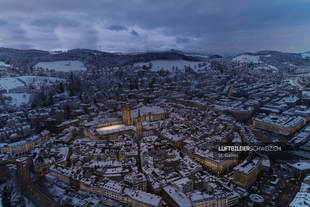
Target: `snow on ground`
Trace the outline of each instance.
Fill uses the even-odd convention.
[[[23,105],[24,104],[28,104],[30,99],[31,94],[23,93],[7,93],[2,95],[6,97],[11,97],[11,99],[8,104],[11,105],[17,106],[18,107]]]
[[[5,63],[2,61],[0,61],[0,66],[9,67],[10,67],[10,65]]]
[[[264,65],[260,66],[254,68],[258,70],[263,70],[275,72],[279,71],[280,70],[276,67],[275,66],[266,64],[267,65]]]
[[[23,82],[28,86],[31,84],[36,87],[39,87],[44,84],[48,84],[46,85],[52,84],[56,82],[65,81],[65,79],[57,78],[53,77],[39,76],[22,76],[18,77],[15,77],[19,80]]]
[[[189,66],[193,69],[195,69],[195,65],[198,69],[198,64],[203,63],[201,62],[197,62],[182,60],[155,60],[155,61],[145,62],[135,63],[134,66],[140,66],[142,67],[143,65],[148,66],[150,62],[152,63],[152,67],[151,70],[154,71],[159,71],[162,69],[166,70],[171,71],[173,67],[177,67],[179,71],[184,71],[184,66]]]
[[[310,53],[303,53],[302,56],[302,58],[307,59],[305,58],[310,58]]]
[[[63,72],[80,71],[84,71],[87,69],[81,61],[54,61],[52,62],[40,62],[35,65],[35,68],[41,68],[45,69],[54,70],[59,72]]]
[[[16,106],[18,107],[24,104],[30,103],[29,102],[29,101],[31,94],[22,92],[26,92],[29,86],[33,86],[35,88],[39,88],[44,85],[50,85],[56,82],[61,81],[65,81],[65,79],[57,78],[53,77],[39,76],[17,76],[19,77],[0,78],[0,90],[6,90],[6,93],[2,94],[6,97],[11,97],[11,101],[8,101],[7,104]],[[17,91],[13,89],[15,89],[20,89]],[[20,92],[21,93],[16,93],[16,92]]]
[[[261,61],[259,56],[247,55],[242,55],[238,56],[232,59],[233,61],[241,63],[262,63],[262,61]]]
[[[8,94],[9,90],[21,87],[22,87],[26,86],[19,80],[15,77],[12,77],[8,78],[0,78],[0,90],[3,89],[5,89],[7,92]]]
[[[12,89],[28,87],[30,84],[35,87],[39,87],[42,85],[46,84],[48,85],[54,83],[58,81],[65,81],[65,79],[56,78],[52,77],[40,76],[17,76],[19,77],[0,78],[0,90],[3,89],[7,91],[8,94]]]
[[[48,52],[51,54],[56,54],[67,53],[68,51],[68,49],[62,48],[56,48],[58,49],[54,49]]]

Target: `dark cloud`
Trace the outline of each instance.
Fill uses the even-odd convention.
[[[180,37],[176,37],[176,43],[189,43],[190,41],[190,39],[188,38]]]
[[[139,33],[134,30],[131,30],[131,34],[134,36],[139,36]]]
[[[25,41],[28,46],[40,49],[69,48],[83,47],[113,51],[159,50],[172,48],[186,50],[196,50],[208,52],[227,53],[268,49],[291,51],[297,51],[310,50],[310,0],[261,0],[257,1],[243,0],[237,0],[230,2],[226,0],[189,0],[185,1],[173,0],[158,1],[144,0],[104,0],[100,1],[92,0],[87,1],[81,0],[40,0],[29,0],[23,4],[18,0],[0,0],[0,46],[25,47]]]
[[[128,29],[124,26],[120,25],[109,25],[111,26],[107,27],[109,30],[114,31],[123,31]]]

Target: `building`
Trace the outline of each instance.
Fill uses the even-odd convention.
[[[137,119],[136,124],[136,129],[137,137],[140,138],[143,136],[142,120],[142,118],[140,115]]]
[[[193,181],[187,177],[186,177],[179,179],[175,181],[173,181],[173,183],[177,188],[183,192],[189,192],[193,191],[194,188]]]
[[[48,139],[50,136],[50,132],[46,130],[44,130],[38,135],[37,135],[30,137],[25,140],[8,144],[3,144],[5,145],[0,146],[0,149],[1,153],[12,153],[16,155],[16,156],[20,156],[25,154],[29,152],[34,149],[35,145],[39,143],[44,140]]]
[[[87,129],[88,128],[84,128],[84,135],[89,137],[94,140],[103,139],[112,139],[122,134],[127,134],[132,135],[136,133],[136,129],[134,126],[121,124],[117,124],[115,125],[111,125],[105,126],[99,125],[93,126]]]
[[[162,198],[156,195],[152,194],[142,191],[125,188],[125,190],[124,191],[127,198],[127,202],[130,206],[135,207],[161,207],[162,205]]]
[[[123,107],[122,110],[122,120],[123,124],[130,125],[131,125],[131,120],[130,109],[131,108],[127,105]]]
[[[192,205],[191,201],[183,192],[179,190],[175,187],[171,185],[169,185],[163,188],[163,198],[168,202],[168,206],[175,207],[191,207]]]
[[[143,173],[136,172],[132,172],[132,173],[125,175],[124,180],[125,184],[129,185],[129,186],[139,190],[146,191],[147,191],[147,180]]]
[[[299,193],[298,191],[294,198],[289,205],[291,207],[296,207],[309,206],[310,202],[310,192],[309,194],[310,188],[310,176],[306,176],[303,181],[300,188]]]
[[[195,148],[193,152],[189,154],[191,157],[206,167],[214,173],[218,175],[228,170],[238,163],[238,157],[239,157],[237,153],[230,152],[224,153],[219,153],[214,151],[208,150],[204,150]]]
[[[126,198],[123,193],[124,187],[118,182],[112,181],[108,181],[102,188],[102,195],[108,198],[122,202],[126,203]]]
[[[238,185],[244,188],[248,188],[255,182],[257,177],[259,173],[262,168],[262,160],[258,157],[256,157],[252,160],[245,160],[233,168],[232,177],[231,177],[233,182]]]
[[[112,122],[108,122],[99,124],[95,124],[94,126],[90,126],[86,124],[83,131],[85,136],[87,136],[94,140],[99,139],[112,139],[122,134],[128,134],[132,135],[136,133],[137,137],[142,137],[143,135],[142,121],[155,121],[160,120],[166,118],[166,114],[164,110],[160,107],[156,106],[142,106],[141,108],[137,109],[131,111],[129,106],[124,106],[122,109],[122,120],[117,120]],[[133,126],[136,125],[136,127]]]
[[[193,206],[194,207],[228,207],[237,206],[239,203],[239,194],[235,192],[225,192],[221,194],[215,195],[213,195],[201,192],[196,192],[192,194],[191,198]]]
[[[295,132],[305,125],[306,122],[305,119],[299,116],[290,116],[286,115],[268,114],[270,115],[259,114],[258,117],[254,118],[253,122],[253,126],[257,128],[258,128],[278,134],[287,135],[293,134]]]
[[[141,107],[140,107],[131,111],[130,114],[132,124],[135,124],[137,121],[138,117],[142,117],[142,121],[151,121],[149,122],[161,120],[166,118],[167,116],[164,109],[158,106],[143,106]]]

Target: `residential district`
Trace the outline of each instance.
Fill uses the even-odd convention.
[[[181,68],[174,65],[171,69],[152,70],[152,63],[98,69],[94,71],[86,70],[67,73],[41,68],[37,68],[22,72],[7,64],[2,64],[0,85],[2,86],[0,124],[0,175],[2,205],[5,201],[12,206],[78,206],[82,207],[117,206],[183,207],[284,206],[296,207],[309,206],[310,200],[310,107],[309,90],[303,83],[307,77],[300,76],[299,67],[280,72],[261,62],[229,61],[221,58],[217,58]],[[31,94],[28,102],[21,105],[14,105],[8,94]],[[258,150],[223,150],[225,146],[239,147],[244,146],[257,149],[275,149],[274,151]],[[14,83],[5,84],[7,80],[21,82],[14,88],[9,88]]]

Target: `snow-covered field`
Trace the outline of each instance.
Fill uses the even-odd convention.
[[[45,69],[54,70],[59,72],[63,72],[80,71],[84,71],[87,69],[81,61],[55,61],[53,62],[40,62],[34,66],[36,67],[34,68],[41,68]]]
[[[184,66],[189,66],[194,69],[195,69],[195,65],[198,69],[198,64],[203,63],[201,62],[197,62],[182,60],[154,60],[156,61],[135,63],[134,66],[141,66],[146,65],[144,66],[149,66],[149,63],[152,63],[152,67],[151,70],[154,71],[159,71],[162,69],[170,71],[172,71],[173,67],[175,68],[177,67],[179,71],[184,71]]]
[[[44,84],[49,85],[58,81],[65,81],[65,79],[56,78],[52,77],[38,76],[17,76],[19,77],[0,78],[0,90],[3,89],[7,91],[8,94],[12,89],[27,87],[31,85],[36,88],[39,87]]]
[[[35,87],[40,87],[40,86],[45,84],[49,85],[54,83],[56,82],[65,81],[65,79],[57,78],[53,77],[37,76],[19,76],[21,77],[17,77],[17,79],[23,82],[28,86],[31,84],[32,85]]]
[[[31,96],[31,94],[23,93],[7,93],[2,95],[6,97],[11,97],[11,99],[9,103],[7,104],[19,107],[20,106],[24,104],[28,104]]]
[[[19,80],[15,77],[12,77],[8,78],[0,78],[0,90],[3,89],[5,89],[7,92],[8,94],[9,90],[21,87],[25,87],[25,85]]]
[[[232,59],[233,61],[241,63],[262,63],[262,61],[261,61],[259,56],[247,55],[242,55],[238,56]]]
[[[5,63],[2,61],[0,61],[0,66],[9,67],[10,67],[10,65]]]
[[[28,91],[29,87],[32,86],[31,88],[39,88],[44,85],[50,85],[56,82],[65,81],[65,79],[57,78],[53,77],[39,76],[17,76],[19,77],[0,78],[0,90],[4,90],[7,92],[3,94],[3,96],[12,98],[11,99],[11,100],[6,102],[9,105],[13,105],[18,107],[29,102],[31,95],[31,91]]]

